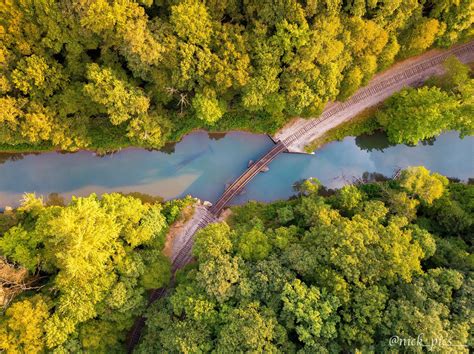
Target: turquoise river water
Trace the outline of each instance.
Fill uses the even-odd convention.
[[[181,142],[162,151],[152,151],[130,148],[113,154],[100,157],[91,152],[26,154],[0,155],[0,208],[7,206],[17,206],[24,192],[31,192],[46,196],[51,193],[59,193],[68,199],[73,195],[83,196],[94,192],[98,194],[117,191],[124,192],[139,192],[152,195],[158,195],[168,199],[189,195],[214,202],[224,190],[226,183],[230,183],[245,170],[249,161],[257,159],[272,147],[273,143],[268,136],[234,132],[223,135],[209,135],[203,131],[187,135]],[[236,204],[251,200],[270,201],[290,197],[293,193],[292,186],[296,180],[317,176],[326,187],[337,188],[358,178],[365,172],[377,172],[390,177],[398,168],[421,165],[447,176],[466,180],[474,176],[474,137],[459,138],[457,132],[446,132],[434,140],[413,146],[400,145],[390,146],[383,135],[349,137],[339,142],[333,142],[316,151],[314,155],[285,153],[280,155],[270,164],[268,172],[259,174],[232,203]]]

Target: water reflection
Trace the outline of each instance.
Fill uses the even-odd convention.
[[[376,134],[368,135],[364,134],[355,138],[355,142],[356,146],[363,150],[370,152],[374,150],[377,151],[381,151],[395,145],[395,144],[390,143],[386,137],[383,133],[374,133]]]
[[[16,206],[24,192],[34,192],[46,196],[52,193],[58,193],[51,201],[59,204],[61,196],[67,200],[73,195],[114,192],[131,193],[137,192],[167,198],[176,198],[189,194],[202,199],[215,201],[224,190],[226,184],[231,182],[247,168],[249,160],[256,160],[271,148],[273,143],[267,136],[235,132],[224,135],[209,135],[204,132],[196,132],[164,151],[149,151],[142,149],[125,149],[110,155],[99,157],[90,152],[82,151],[72,154],[50,153],[18,155],[0,154],[0,161],[7,162],[0,165],[0,207],[7,205]],[[339,142],[330,143],[312,155],[298,154],[283,154],[270,164],[270,171],[259,174],[233,202],[241,203],[251,199],[269,201],[288,197],[294,194],[291,186],[298,180],[316,176],[329,189],[337,188],[356,179],[382,178],[381,175],[390,176],[398,169],[413,165],[424,165],[429,169],[448,176],[467,180],[474,175],[474,137],[459,138],[456,132],[448,132],[436,139],[413,147],[405,145],[390,145],[382,134],[355,138],[351,137]]]
[[[382,176],[392,176],[397,170],[411,166],[424,165],[429,169],[450,177],[455,177],[465,181],[474,176],[474,137],[459,138],[458,133],[454,132],[447,132],[432,140],[413,146],[388,144],[386,137],[380,134],[371,136],[349,137],[341,141],[331,143],[316,151],[314,155],[290,154],[283,154],[270,164],[270,172],[258,175],[246,188],[246,193],[234,199],[233,203],[238,204],[250,199],[265,201],[287,198],[293,194],[291,186],[294,181],[311,177],[317,177],[328,189],[338,188],[348,183],[352,183],[363,178],[365,173],[366,178],[382,178]]]
[[[23,158],[25,154],[9,153],[0,153],[0,164],[2,164],[8,161],[17,161],[23,159]]]
[[[125,149],[110,155],[99,157],[90,152],[82,151],[72,154],[49,153],[23,156],[23,159],[0,165],[0,206],[17,205],[24,192],[34,192],[45,196],[53,192],[59,193],[67,199],[74,195],[86,195],[93,192],[100,193],[119,191],[124,193],[139,192],[166,198],[180,197],[189,194],[208,200],[214,200],[223,192],[225,184],[234,180],[246,167],[250,159],[256,160],[272,147],[272,143],[268,136],[242,133],[229,133],[225,137],[217,136],[218,140],[209,138],[206,132],[197,132],[186,137],[174,146],[174,153],[159,151],[149,151],[142,149]]]
[[[374,151],[382,151],[386,149],[398,145],[389,142],[386,135],[382,132],[377,132],[370,135],[365,134],[355,137],[355,144],[361,149],[369,152]],[[420,141],[418,145],[431,146],[435,143],[437,138],[433,137]],[[406,146],[412,147],[417,146],[410,144],[403,144]]]

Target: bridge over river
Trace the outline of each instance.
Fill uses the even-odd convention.
[[[434,75],[441,75],[444,71],[442,64],[450,55],[454,55],[464,63],[474,62],[474,40],[443,51],[439,50],[433,50],[417,57],[406,60],[375,76],[368,85],[360,89],[346,101],[333,103],[329,105],[318,118],[310,119],[299,119],[276,134],[274,138],[275,145],[258,160],[250,165],[232,184],[227,187],[221,197],[211,207],[197,206],[194,216],[187,224],[182,233],[178,247],[173,253],[172,260],[172,267],[173,273],[187,264],[192,260],[193,237],[196,232],[210,223],[216,222],[221,212],[235,196],[239,194],[250,181],[276,158],[281,152],[302,152],[304,146],[325,132],[348,120],[367,108],[379,103],[405,87],[421,85],[426,79]],[[144,318],[139,318],[129,336],[128,349],[130,352],[138,342],[145,323]],[[166,294],[167,289],[157,289],[151,293],[149,300],[150,304]]]
[[[346,101],[332,104],[316,119],[303,120],[281,132],[274,137],[274,141],[277,141],[273,148],[264,155],[257,161],[249,166],[231,185],[226,188],[223,194],[213,206],[209,208],[209,212],[215,216],[219,215],[223,208],[230,202],[232,198],[239,194],[243,189],[255,176],[281,153],[287,151],[301,152],[300,145],[310,143],[322,130],[326,131],[337,126],[345,120],[356,115],[364,109],[382,101],[404,87],[420,85],[428,78],[434,75],[443,73],[442,63],[451,55],[456,55],[462,62],[470,62],[474,60],[474,40],[465,44],[457,46],[443,52],[435,51],[407,61],[404,66],[400,66],[376,76],[369,85],[360,89]]]

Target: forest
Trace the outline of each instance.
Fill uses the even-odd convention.
[[[315,178],[297,184],[298,196],[290,200],[267,204],[252,202],[232,209],[233,213],[226,222],[211,225],[197,234],[193,252],[197,261],[178,275],[176,288],[171,295],[154,304],[147,311],[147,328],[145,336],[137,349],[138,353],[163,352],[213,353],[246,352],[321,353],[356,352],[394,352],[421,349],[397,346],[389,339],[394,336],[415,340],[422,333],[422,344],[445,343],[434,348],[434,352],[447,352],[455,346],[455,352],[468,352],[467,345],[472,343],[473,293],[473,260],[472,251],[474,186],[452,181],[423,167],[412,167],[402,171],[393,179],[367,173],[360,182],[335,191],[326,190]]]
[[[196,199],[189,197],[168,201],[138,193],[115,193],[77,197],[67,202],[58,193],[45,197],[26,192],[19,208],[0,211],[0,353],[124,353],[131,329],[141,315],[146,321],[135,353],[235,353],[245,352],[324,353],[422,351],[398,344],[392,337],[438,345],[433,351],[468,352],[473,343],[474,279],[473,275],[474,181],[455,180],[416,165],[396,172],[392,177],[370,172],[340,189],[329,189],[314,178],[295,182],[293,198],[270,203],[252,202],[230,208],[221,221],[209,225],[194,235],[193,262],[173,274],[170,259],[170,228],[188,218]],[[158,149],[195,129],[272,133],[295,117],[317,117],[329,102],[346,99],[378,73],[395,63],[434,48],[445,48],[474,38],[474,6],[472,0],[7,0],[0,2],[0,152],[91,149],[106,153],[130,146]],[[452,56],[445,61],[446,74],[427,80],[423,86],[403,89],[373,109],[371,113],[339,126],[325,136],[326,141],[383,130],[392,144],[414,144],[454,129],[462,136],[474,135],[474,81],[471,69]],[[148,301],[152,290],[167,287],[169,293],[150,305]]]
[[[115,193],[98,197],[93,194],[88,197],[74,199],[66,206],[58,196],[44,200],[31,194],[26,194],[21,207],[12,212],[0,214],[0,298],[4,312],[0,318],[0,351],[8,353],[38,353],[55,350],[59,353],[98,352],[123,351],[126,335],[137,315],[145,309],[148,297],[147,290],[167,286],[171,275],[170,262],[163,252],[166,234],[169,227],[180,215],[184,207],[193,201],[189,198],[162,203],[144,196],[128,196]]]
[[[158,148],[196,128],[215,130],[240,129],[268,133],[274,131],[293,116],[318,116],[328,101],[347,98],[377,72],[397,61],[420,53],[431,47],[446,47],[472,37],[472,2],[468,0],[277,0],[211,0],[204,2],[197,0],[128,1],[86,0],[73,1],[9,0],[0,4],[0,150],[8,151],[53,149],[74,150],[82,148],[112,150],[131,145]]]
[[[192,199],[163,202],[118,194],[73,199],[67,206],[56,198],[44,200],[27,194],[20,209],[0,215],[0,239],[2,294],[10,302],[0,321],[0,349],[8,353],[73,352],[124,353],[127,334],[137,316],[145,314],[146,328],[136,353],[259,352],[385,352],[396,349],[389,342],[390,337],[415,338],[422,332],[424,345],[438,339],[459,347],[472,343],[472,328],[474,289],[472,245],[474,230],[474,185],[448,179],[423,167],[412,167],[401,171],[393,178],[367,173],[357,183],[335,190],[326,189],[314,178],[295,184],[296,195],[291,199],[268,204],[252,202],[233,208],[228,220],[209,225],[197,233],[193,250],[195,261],[177,273],[176,282],[169,295],[146,307],[147,290],[168,285],[171,265],[163,253],[165,233]]]

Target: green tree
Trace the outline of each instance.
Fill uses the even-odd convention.
[[[240,255],[247,260],[261,260],[266,258],[269,254],[271,250],[271,245],[269,241],[268,236],[263,232],[255,228],[247,232],[243,232],[239,237],[239,240],[236,246]]]
[[[343,187],[339,189],[336,195],[335,201],[338,208],[339,209],[349,213],[355,210],[361,203],[364,197],[364,196],[361,192],[356,186],[352,185],[348,185]]]
[[[234,290],[234,284],[239,280],[239,269],[238,258],[230,255],[229,252],[232,247],[232,243],[229,237],[230,229],[225,223],[219,224],[212,224],[197,233],[193,253],[200,261],[198,272],[196,275],[196,279],[199,285],[206,291],[207,295],[221,303],[229,298]]]
[[[212,224],[201,230],[196,234],[193,249],[193,253],[198,259],[202,259],[204,260],[212,258],[216,258],[223,254],[229,253],[232,248],[232,243],[230,240],[230,227],[225,223],[219,223],[215,224]]]
[[[446,177],[436,173],[432,173],[424,167],[420,166],[421,167],[410,167],[402,171],[399,178],[400,185],[408,191],[411,195],[415,196],[423,202],[430,204],[435,200],[442,196],[446,186],[448,185],[448,181]]]
[[[377,329],[384,321],[384,311],[389,294],[385,286],[356,287],[351,289],[351,298],[349,303],[345,304],[340,311],[341,315],[341,323],[339,327],[339,335],[344,347],[348,348],[368,348],[375,343]]]
[[[418,200],[410,198],[406,192],[391,192],[387,198],[387,204],[389,205],[390,209],[394,214],[402,216],[406,218],[410,221],[416,219],[417,208],[419,204]]]
[[[251,303],[243,308],[235,308],[223,314],[223,323],[220,329],[215,349],[219,352],[224,352],[228,351],[233,352],[243,351],[254,352],[273,352],[277,350],[276,343],[284,341],[285,332],[278,323],[276,318],[270,311],[263,309],[256,303]]]
[[[49,317],[50,304],[50,300],[40,295],[36,295],[31,298],[16,302],[6,310],[4,317],[0,323],[0,348],[7,353],[16,353],[20,352],[35,353],[40,353],[44,352],[46,348],[44,338],[45,331],[44,324]]]
[[[378,68],[382,70],[389,67],[395,60],[396,57],[400,50],[400,46],[395,36],[391,36],[393,37],[390,37],[388,42],[378,57]]]
[[[18,64],[16,68],[12,73],[12,82],[14,86],[24,94],[28,94],[33,98],[39,98],[51,96],[57,89],[59,89],[64,78],[60,65],[54,62],[48,64],[45,58],[33,54],[33,55],[21,60]]]
[[[430,47],[434,43],[436,36],[441,30],[439,21],[435,19],[420,19],[411,26],[401,38],[401,50],[400,54],[403,58],[411,55],[415,55]]]
[[[69,334],[73,333],[77,324],[93,318],[97,313],[94,305],[103,299],[115,280],[115,274],[110,272],[111,268],[110,259],[114,253],[114,246],[119,234],[119,227],[113,222],[113,218],[102,209],[94,196],[89,198],[76,200],[74,204],[69,208],[62,210],[58,217],[48,222],[47,228],[42,231],[51,253],[47,256],[52,258],[60,271],[55,280],[55,285],[62,290],[58,300],[57,311],[45,322],[47,346],[52,348],[65,342]]]
[[[176,5],[172,6],[171,11],[172,11],[170,21],[176,34],[185,42],[204,46],[209,43],[212,33],[212,24],[205,5],[199,1],[193,0],[185,0]]]
[[[108,115],[111,122],[116,125],[129,120],[133,117],[146,113],[149,107],[149,100],[143,92],[129,83],[121,79],[109,68],[102,68],[96,63],[88,65],[87,76],[89,82],[84,87],[84,92],[95,102],[99,104],[103,107],[103,111]]]
[[[401,338],[417,338],[419,334],[423,333],[421,340],[424,345],[430,345],[436,339],[443,342],[448,341],[452,344],[464,346],[467,342],[469,326],[467,322],[456,318],[451,307],[455,291],[461,288],[463,276],[455,270],[433,269],[410,284],[405,284],[398,288],[397,299],[389,301],[384,317],[387,319],[383,326],[382,334],[387,338],[395,333]],[[388,341],[381,341],[381,345],[388,346]]]
[[[168,282],[171,277],[171,268],[169,259],[162,254],[158,251],[153,250],[145,253],[144,258],[144,263],[146,270],[141,276],[141,283],[144,289],[157,289],[163,287],[168,284]]]
[[[21,136],[18,130],[20,121],[19,120],[23,114],[22,107],[23,105],[22,100],[18,100],[12,97],[7,96],[3,97],[0,97],[0,137],[4,143],[15,145],[21,141]]]
[[[435,77],[430,80],[432,82],[437,86],[446,91],[453,90],[457,90],[461,87],[468,83],[470,79],[470,70],[468,66],[463,64],[455,56],[450,56],[443,64],[447,73],[438,77]]]
[[[217,100],[214,92],[207,90],[206,94],[196,94],[192,101],[192,105],[196,113],[196,117],[210,124],[214,123],[222,117],[225,111],[223,105]]]
[[[38,252],[38,248],[42,243],[43,240],[41,236],[33,232],[29,232],[20,225],[10,228],[0,239],[0,249],[3,255],[7,256],[10,259],[24,266],[31,271],[33,271],[38,267],[41,260]]]
[[[288,322],[287,326],[296,331],[299,340],[307,346],[308,350],[316,350],[325,348],[337,335],[336,325],[340,320],[337,310],[340,304],[337,298],[322,291],[315,287],[309,287],[297,279],[291,283],[286,285],[283,290],[282,297],[283,306],[282,317]]]
[[[390,141],[394,143],[405,143],[416,144],[420,140],[426,139],[439,134],[443,131],[451,129],[457,120],[456,111],[459,107],[459,102],[456,98],[441,90],[435,87],[425,87],[417,89],[406,89],[388,99],[383,109],[376,113],[376,118],[379,123],[387,133]]]
[[[426,212],[438,227],[436,228],[436,232],[443,235],[459,235],[469,242],[469,237],[468,235],[473,224],[472,213],[467,212],[461,207],[460,203],[445,194],[440,198],[435,200],[425,212]]]
[[[350,69],[345,76],[343,81],[341,85],[339,96],[342,100],[349,98],[352,94],[356,92],[361,85],[364,75],[361,69],[357,66]]]
[[[312,177],[310,178],[305,180],[299,181],[292,187],[302,195],[306,195],[317,194],[318,191],[321,185],[320,181],[316,178]]]
[[[277,210],[278,217],[278,221],[282,224],[285,224],[293,220],[294,219],[294,215],[293,211],[291,207],[285,207]]]
[[[170,127],[169,122],[160,114],[149,113],[149,114],[140,115],[137,117],[132,119],[129,124],[127,136],[134,142],[157,148],[161,147],[165,144]]]

